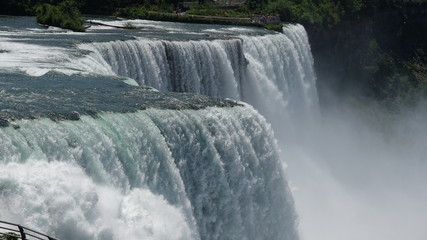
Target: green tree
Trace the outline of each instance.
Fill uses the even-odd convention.
[[[57,6],[46,3],[39,5],[36,9],[36,18],[38,23],[69,29],[82,32],[85,31],[84,25],[84,19],[80,17],[80,13],[77,7],[77,3],[72,0],[65,0]]]
[[[261,11],[266,8],[268,3],[269,3],[268,0],[246,0],[245,2],[245,6],[250,10],[256,10]]]

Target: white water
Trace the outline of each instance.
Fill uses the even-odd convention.
[[[427,239],[427,233],[423,225],[427,220],[427,192],[425,186],[427,173],[425,145],[427,133],[425,122],[425,106],[398,119],[386,135],[375,127],[382,124],[378,119],[368,121],[355,110],[345,106],[323,110],[323,117],[319,119],[314,75],[309,45],[303,26],[291,25],[284,29],[284,34],[272,34],[265,36],[241,36],[237,39],[206,41],[166,41],[141,39],[117,42],[81,44],[77,47],[93,52],[84,58],[53,54],[60,58],[50,58],[49,52],[43,51],[48,58],[36,58],[40,48],[8,44],[13,40],[7,40],[1,47],[6,50],[13,48],[10,53],[3,53],[2,63],[19,69],[20,61],[24,62],[22,70],[33,75],[42,75],[49,69],[70,69],[92,73],[130,76],[140,83],[153,86],[163,91],[189,91],[244,100],[255,106],[273,125],[276,135],[280,138],[283,158],[289,163],[289,171],[298,212],[302,239],[315,240],[368,239],[391,240],[409,239],[422,240]],[[222,209],[219,215],[229,216],[229,211],[245,210],[246,214],[233,214],[227,221],[217,224],[219,217],[214,214],[202,219],[203,210],[189,214],[195,198],[199,204],[208,197],[186,194],[179,200],[159,191],[168,187],[141,173],[123,174],[124,168],[112,156],[138,156],[132,154],[147,154],[137,149],[115,151],[125,147],[114,144],[135,136],[132,130],[140,128],[129,123],[134,121],[132,114],[129,121],[118,121],[115,125],[105,124],[98,126],[100,119],[82,120],[90,126],[104,129],[95,132],[76,123],[55,123],[45,120],[36,122],[44,127],[35,129],[29,126],[26,131],[31,134],[57,127],[63,130],[53,131],[61,136],[73,135],[79,139],[81,146],[73,141],[65,143],[62,137],[56,139],[41,133],[33,138],[47,144],[43,147],[22,137],[18,139],[10,138],[14,129],[6,128],[1,151],[11,163],[2,163],[0,170],[2,195],[1,204],[17,205],[21,212],[7,211],[0,215],[68,239],[98,239],[120,239],[119,235],[133,239],[143,235],[145,239],[196,239],[204,234],[220,239],[225,236],[236,236],[240,239],[261,239],[258,233],[266,234],[264,239],[275,239],[261,229],[282,233],[286,230],[257,225],[255,210],[263,217],[269,203],[260,208],[245,209],[248,203],[237,197],[237,193],[253,196],[249,182],[258,183],[255,179],[243,181],[244,191],[236,190],[208,210]],[[174,125],[187,118],[179,113],[176,123],[166,121],[172,112],[164,111],[149,115],[166,126],[172,125],[182,132],[175,132],[170,140],[175,151],[154,151],[153,155],[166,152],[167,159],[179,155],[187,155],[183,159],[193,159],[193,154],[207,148],[204,144],[197,148],[176,146],[182,138],[199,146],[200,136],[209,136],[208,141],[218,149],[227,149],[227,156],[220,159],[246,159],[247,148],[236,146],[228,139],[246,139],[246,135],[222,122],[217,126],[228,126],[224,131],[213,131],[206,135],[191,135],[200,131],[192,124]],[[52,190],[39,183],[57,178],[58,185],[48,199],[73,193],[69,198],[54,204],[34,204],[30,201],[12,201],[28,194],[28,199],[40,192],[47,193]],[[82,185],[66,185],[63,175],[81,180]],[[55,211],[62,207],[69,210],[71,217],[53,216]],[[281,220],[287,226],[294,226],[296,218],[290,216]],[[81,136],[63,128],[63,124],[84,131]],[[244,167],[233,168],[229,176],[240,176]],[[220,182],[243,183],[233,178],[219,178]],[[208,151],[200,155],[208,159],[217,159]],[[63,149],[70,148],[64,152],[52,146],[62,142]],[[182,184],[187,187],[180,171],[169,176],[183,178]],[[223,134],[224,138],[214,141],[210,137]],[[66,160],[84,158],[91,160],[82,162]],[[24,218],[29,212],[34,214],[34,220]],[[182,185],[173,189],[182,194]],[[31,169],[37,169],[42,175],[34,174]],[[226,169],[222,161],[217,169]],[[223,33],[222,29],[205,30]],[[31,60],[39,65],[32,69]],[[204,123],[204,128],[211,126],[209,121]],[[241,229],[257,229],[247,233]],[[121,131],[109,130],[110,125]],[[31,57],[26,60],[24,55],[29,53]],[[164,146],[164,141],[153,146]],[[165,210],[160,215],[155,209]],[[106,159],[106,168],[100,159]],[[261,133],[253,129],[246,132]],[[148,142],[134,140],[143,145]],[[86,196],[83,201],[76,196]],[[195,228],[198,221],[204,222]],[[205,172],[199,176],[210,176]],[[95,145],[98,138],[103,140]],[[206,117],[198,116],[192,120]]]
[[[124,193],[110,186],[104,186],[94,183],[92,179],[83,172],[82,168],[71,162],[61,162],[57,161],[49,162],[39,159],[33,159],[23,163],[17,163],[1,164],[0,175],[0,184],[2,191],[1,206],[7,206],[10,210],[3,209],[1,215],[2,219],[6,219],[34,227],[41,231],[66,239],[192,239],[192,231],[181,209],[168,203],[162,196],[154,194],[146,188],[136,188]]]
[[[274,34],[250,37],[242,35],[238,39],[205,41],[169,41],[140,39],[132,41],[120,41],[101,43],[82,44],[77,47],[93,52],[84,61],[88,68],[101,74],[115,74],[135,79],[139,84],[153,87],[161,91],[194,92],[216,97],[225,97],[245,101],[256,107],[275,127],[290,123],[290,117],[298,117],[298,122],[308,118],[318,112],[318,104],[313,63],[307,36],[304,29],[301,25],[290,25],[284,28],[284,34]]]
[[[18,121],[19,129],[9,127],[0,129],[1,140],[1,163],[0,174],[1,206],[8,206],[0,212],[0,218],[18,222],[27,226],[36,228],[63,239],[254,239],[297,239],[295,216],[292,198],[282,171],[275,141],[264,119],[248,106],[226,109],[212,108],[204,110],[149,110],[127,114],[104,114],[99,118],[84,117],[79,121],[64,121],[56,123],[46,119]]]
[[[103,43],[95,43],[79,45],[79,48],[87,50],[93,51],[93,55],[89,56],[88,65],[89,69],[99,69],[99,73],[104,74],[116,74],[129,77],[138,81],[140,85],[150,86],[162,91],[195,92],[217,97],[228,97],[236,99],[240,99],[240,93],[238,87],[238,82],[241,78],[238,71],[234,74],[232,66],[238,67],[242,67],[243,56],[238,56],[241,52],[236,52],[240,46],[240,40],[191,41],[177,42],[145,40],[121,41]],[[227,54],[231,54],[232,58],[229,58]]]
[[[179,51],[171,53],[162,48],[155,56],[163,56],[161,65],[167,69],[159,72],[178,71],[180,78],[168,78],[161,74],[150,74],[148,79],[156,79],[156,83],[147,83],[140,80],[140,84],[150,84],[164,91],[189,91],[243,100],[254,106],[272,123],[276,134],[280,139],[284,157],[290,166],[290,178],[295,189],[294,194],[298,211],[301,219],[300,228],[303,239],[315,240],[364,239],[381,239],[386,240],[408,238],[420,240],[426,239],[427,233],[421,223],[427,222],[427,210],[423,204],[427,199],[427,191],[425,187],[427,172],[423,143],[427,142],[427,129],[423,123],[427,117],[416,115],[425,111],[425,107],[417,109],[414,113],[398,116],[396,120],[376,118],[375,114],[381,115],[381,108],[377,113],[363,112],[341,102],[330,109],[323,109],[323,116],[319,116],[313,62],[307,37],[303,27],[299,25],[289,25],[284,30],[284,34],[261,36],[239,36],[244,41],[232,40],[193,42],[189,43],[137,40],[131,43],[139,48],[153,44],[161,46],[173,46],[177,51],[185,45],[191,45],[192,52]],[[117,57],[130,42],[118,42],[80,46],[91,50],[98,54],[95,62],[102,62],[108,72],[128,76],[126,72],[121,72],[129,62],[125,57],[121,58]],[[234,42],[233,50],[227,49],[227,59],[223,59],[226,65],[214,61],[212,69],[202,64],[218,58],[228,42]],[[228,92],[223,90],[225,81],[218,72],[229,72],[231,68],[234,74],[226,80],[232,84],[227,87]],[[175,57],[173,62],[167,58],[168,54],[190,56],[186,58]],[[203,69],[203,75],[189,70],[198,68]],[[246,59],[247,66],[240,67],[242,56]],[[152,47],[143,51],[149,56],[153,51]],[[156,59],[150,59],[149,64],[159,64]],[[148,62],[142,62],[134,68],[139,69]],[[143,79],[136,73],[133,77],[137,79]],[[189,71],[195,75],[181,74]],[[205,89],[199,86],[211,86]],[[215,51],[209,50],[215,46]],[[180,88],[173,88],[174,84]]]
[[[41,76],[47,73],[48,71],[56,69],[65,69],[63,62],[63,59],[69,59],[69,56],[64,48],[56,47],[45,47],[37,45],[14,42],[14,40],[7,37],[3,37],[0,33],[0,49],[8,51],[0,54],[0,62],[1,64],[0,69],[19,70],[31,76]]]
[[[270,128],[263,118],[249,106],[227,109],[211,108],[203,110],[149,110],[126,114],[103,114],[96,119],[84,116],[78,121],[65,121],[55,122],[45,119],[15,121],[12,127],[0,128],[0,202],[3,207],[0,218],[34,228],[63,239],[254,239],[298,239],[297,221],[292,198],[278,153],[278,149]],[[15,72],[21,71],[32,76],[41,76],[52,70],[69,73],[77,73],[131,76],[141,83],[146,81],[160,90],[191,91],[221,97],[242,98],[241,82],[246,76],[246,64],[240,39],[178,42],[156,41],[140,40],[109,43],[105,45],[116,45],[123,51],[114,56],[129,62],[130,66],[125,62],[113,72],[114,66],[108,64],[94,52],[86,57],[84,52],[70,48],[74,35],[70,33],[53,33],[56,42],[50,46],[43,31],[35,33],[28,31],[28,38],[20,42],[2,32],[0,40],[2,71]],[[80,49],[91,45],[83,44]],[[63,37],[67,43],[60,43]]]

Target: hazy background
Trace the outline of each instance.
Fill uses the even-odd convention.
[[[322,107],[321,116],[315,117],[309,126],[299,126],[299,135],[292,139],[286,138],[281,143],[283,157],[289,166],[287,170],[300,218],[300,227],[302,239],[309,240],[370,240],[398,240],[402,239],[421,240],[427,239],[427,230],[425,226],[427,219],[427,143],[427,106],[425,101],[410,109],[403,110],[399,113],[391,113],[369,101],[363,102],[340,98],[335,100],[335,104]],[[281,130],[277,135],[287,134],[285,130]]]

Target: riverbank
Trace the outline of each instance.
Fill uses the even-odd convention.
[[[121,0],[115,2],[99,3],[97,1],[63,0],[46,3],[44,1],[36,0],[22,4],[15,0],[11,0],[0,10],[0,14],[4,15],[27,16],[38,16],[38,23],[70,29],[74,31],[84,31],[83,23],[79,19],[80,13],[85,14],[123,17],[123,18],[152,20],[157,21],[166,21],[188,23],[230,25],[260,27],[281,32],[283,26],[278,14],[271,14],[264,11],[258,11],[253,9],[249,9],[244,5],[234,9],[223,8],[218,5],[208,2],[201,4],[195,4],[190,7],[178,4],[170,1],[166,1],[162,3],[146,3],[138,5],[129,5],[129,3]],[[68,6],[63,9],[70,9],[63,11],[61,5]]]
[[[186,14],[185,12],[179,13],[172,13],[151,11],[147,11],[143,8],[133,7],[131,8],[127,8],[121,9],[114,14],[115,16],[120,17],[134,19],[134,18],[141,19],[159,21],[166,21],[188,23],[208,24],[229,25],[245,26],[260,27],[267,29],[282,32],[283,23],[279,22],[273,23],[268,23],[256,22],[251,19],[253,18],[245,17],[230,17],[214,16],[198,15]]]

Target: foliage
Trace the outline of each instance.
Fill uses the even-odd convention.
[[[110,15],[119,10],[124,8],[133,7],[143,7],[147,10],[150,11],[169,12],[173,12],[179,1],[177,0],[75,0],[80,3],[81,7],[80,8],[83,13],[92,14]]]
[[[246,0],[244,7],[236,11],[240,13],[265,13],[271,11],[282,15],[284,20],[291,20],[300,22],[325,23],[335,22],[341,17],[354,17],[366,12],[374,12],[385,8],[389,8],[393,7],[398,8],[404,4],[409,3],[422,3],[427,0]],[[105,14],[109,15],[118,9],[129,7],[142,6],[151,11],[172,12],[183,0],[75,0],[78,7],[83,13],[100,14]],[[34,6],[47,3],[47,4],[56,5],[60,4],[61,0],[9,0],[4,2],[0,10],[0,14],[34,14]],[[213,7],[212,1],[204,0],[194,1],[199,3],[205,10]]]
[[[417,84],[419,84],[421,91],[425,94],[423,95],[427,95],[427,55],[424,51],[423,49],[418,49],[415,54],[415,55],[411,60],[404,63],[404,66],[407,71]]]
[[[9,232],[5,233],[1,235],[0,236],[0,240],[18,240],[20,236],[20,235],[17,234],[13,232]]]
[[[368,85],[371,89],[375,98],[386,107],[391,110],[396,110],[403,106],[412,105],[416,104],[419,100],[419,99],[427,96],[427,67],[423,61],[419,58],[415,59],[411,62],[401,63],[397,61],[395,57],[383,51],[379,46],[376,40],[371,40],[366,55],[365,68],[369,74],[369,81]]]
[[[280,14],[282,21],[289,22],[296,22],[310,24],[320,24],[328,26],[332,26],[344,19],[357,19],[367,14],[372,14],[378,11],[391,8],[398,9],[409,2],[414,4],[419,3],[426,2],[426,0],[269,0],[247,0],[245,3],[245,7],[251,12],[261,13]]]
[[[269,2],[268,0],[246,0],[245,3],[246,8],[252,11],[259,12],[257,13],[262,13],[263,11],[267,6]]]
[[[283,27],[283,23],[274,23],[270,24],[264,24],[264,28],[267,28],[265,29],[275,31],[279,32],[282,32]]]
[[[302,0],[298,2],[293,0],[278,0],[270,3],[266,8],[267,12],[274,14],[279,14],[282,20],[283,21],[290,22],[311,23],[309,24],[317,23],[336,24],[340,20],[343,11],[339,2],[335,3],[330,0]]]
[[[186,11],[186,14],[195,15],[214,16],[225,17],[246,18],[250,17],[251,15],[245,12],[240,9],[235,10],[233,9],[228,9],[220,8],[212,3],[205,3],[201,4],[196,4],[190,9]]]
[[[85,31],[84,25],[84,19],[80,17],[80,13],[77,7],[75,2],[72,0],[65,0],[57,6],[45,3],[40,5],[36,8],[37,20],[38,23],[69,29],[82,32]]]

